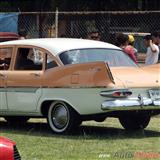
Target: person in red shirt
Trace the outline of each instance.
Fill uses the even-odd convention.
[[[122,33],[121,33],[117,35],[117,45],[124,50],[125,53],[136,63],[137,63],[137,60],[135,54],[135,48],[134,50],[133,46],[129,45],[129,36]]]
[[[128,54],[131,59],[136,63],[137,63],[137,58],[136,60],[135,52],[134,48],[130,45],[128,45],[124,48],[124,52]]]

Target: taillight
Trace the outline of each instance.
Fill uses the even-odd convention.
[[[122,94],[122,92],[115,91],[117,92],[112,92],[114,93],[110,96],[116,97],[120,97]]]
[[[103,91],[99,94],[102,96],[106,97],[119,98],[125,98],[132,95],[132,92],[128,90],[114,90],[110,91]]]

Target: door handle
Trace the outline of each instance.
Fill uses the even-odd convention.
[[[29,74],[36,77],[40,77],[40,74],[38,73],[31,73]]]
[[[0,73],[0,77],[4,79],[7,77],[5,74]]]

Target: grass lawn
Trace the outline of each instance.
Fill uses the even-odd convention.
[[[103,123],[97,123],[93,121],[84,122],[75,135],[57,135],[53,134],[46,123],[44,119],[31,119],[26,125],[20,126],[11,126],[6,123],[1,117],[0,120],[0,136],[4,136],[9,138],[17,142],[17,146],[21,154],[22,160],[86,160],[115,160],[125,159],[132,160],[130,159],[138,160],[149,159],[147,160],[153,159],[157,160],[160,159],[160,117],[156,118],[155,116],[151,121],[148,127],[143,131],[130,132],[126,132],[120,125],[117,119],[111,118],[106,119]]]

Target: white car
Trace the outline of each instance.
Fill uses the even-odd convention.
[[[5,118],[8,122],[25,122],[31,117],[47,117],[49,126],[55,133],[63,133],[70,132],[84,120],[89,120],[104,121],[108,117],[117,117],[124,128],[129,129],[136,129],[145,128],[148,124],[152,115],[160,114],[160,66],[159,64],[148,67],[139,68],[121,49],[113,45],[106,43],[97,41],[78,39],[70,39],[57,38],[53,39],[34,39],[10,41],[0,43],[0,116]]]

